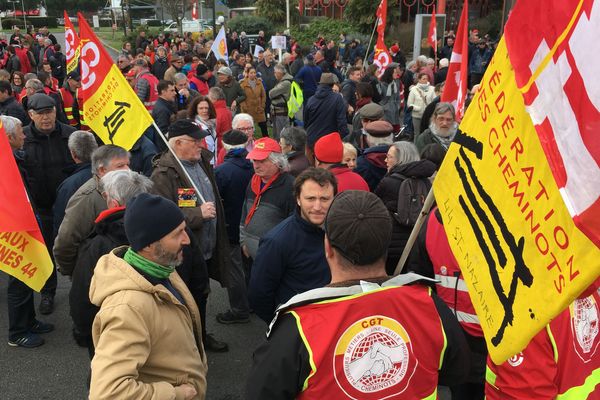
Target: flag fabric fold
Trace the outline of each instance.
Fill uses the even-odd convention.
[[[225,61],[229,66],[228,53],[227,42],[226,37],[225,30],[222,25],[219,32],[212,45],[209,53],[213,52],[217,60],[221,59]]]
[[[461,120],[464,114],[467,91],[468,73],[468,0],[465,0],[458,27],[456,39],[453,48],[449,65],[446,82],[442,96],[441,101],[450,103],[455,107],[457,121]]]
[[[428,43],[434,50],[434,54],[438,55],[437,54],[437,25],[435,7],[434,7],[431,18],[431,20],[428,33]]]
[[[0,270],[5,272],[20,280],[33,289],[39,292],[52,272],[54,266],[44,242],[40,229],[30,203],[19,171],[4,128],[0,122],[0,168],[2,172],[2,178],[0,182]]]
[[[600,1],[580,0],[575,2],[531,0],[517,3],[505,28],[505,32],[483,77],[479,90],[473,99],[460,125],[460,131],[448,151],[434,182],[434,192],[453,254],[458,262],[486,339],[489,353],[494,363],[499,364],[523,349],[535,335],[600,276],[600,250],[597,239],[599,215],[597,209],[600,187],[599,151],[596,128],[600,123],[600,92],[593,59],[600,57],[591,47],[592,32],[600,32]],[[572,327],[580,344],[594,341],[594,326],[598,318],[598,310],[590,310],[589,314],[580,315]],[[581,218],[588,212],[589,219]]]
[[[71,73],[77,69],[79,65],[80,51],[80,39],[66,11],[64,11],[65,37],[65,45],[66,67],[67,74]]]
[[[374,64],[376,64],[378,68],[378,74],[380,77],[391,62],[391,56],[384,40],[386,23],[387,23],[387,0],[382,0],[376,12],[377,24],[376,30],[378,35],[374,51]]]
[[[111,58],[82,15],[78,12],[81,46],[81,89],[84,105],[84,115],[86,123],[104,143],[117,145],[130,150],[147,128],[153,124],[153,119]]]

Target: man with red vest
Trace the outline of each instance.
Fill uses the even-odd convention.
[[[461,384],[455,383],[450,387],[453,399],[475,400],[484,399],[485,364],[487,356],[487,348],[480,323],[468,293],[466,284],[462,277],[462,272],[451,250],[438,208],[431,211],[419,234],[417,241],[411,252],[408,270],[437,280],[435,287],[437,294],[453,312],[458,320],[463,330],[471,351],[471,368],[466,382]]]
[[[342,192],[348,190],[360,190],[369,191],[369,187],[365,180],[358,174],[349,169],[346,164],[342,164],[344,148],[340,134],[336,131],[320,138],[315,144],[314,150],[315,162],[315,166],[319,168],[328,169],[336,178],[338,185],[338,192]]]
[[[150,113],[153,109],[158,97],[158,92],[157,88],[159,80],[149,71],[147,62],[143,59],[135,59],[133,69],[134,69],[136,73],[134,91],[135,89],[136,94],[144,104],[144,105]]]
[[[89,128],[85,124],[83,116],[83,100],[79,95],[78,89],[81,87],[81,77],[75,70],[67,75],[64,85],[59,90],[62,99],[63,109],[69,125],[82,130],[88,130]]]
[[[209,69],[206,65],[202,64],[198,64],[195,70],[195,75],[192,73],[188,74],[188,78],[190,83],[190,87],[195,90],[199,92],[202,96],[207,96],[209,91],[209,85],[208,80],[210,77],[210,73]]]
[[[335,197],[326,216],[324,247],[332,278],[330,285],[297,295],[279,307],[265,343],[255,351],[246,389],[246,399],[332,399],[351,398],[364,400],[389,398],[416,399],[437,399],[437,386],[462,381],[466,377],[469,365],[467,344],[456,319],[446,305],[425,286],[418,282],[428,279],[416,274],[401,275],[390,279],[385,273],[385,261],[392,230],[389,212],[377,196],[367,191],[345,191]]]
[[[600,399],[600,306],[600,277],[585,292],[535,336],[524,350],[500,365],[496,365],[488,358],[485,390],[486,398],[492,400],[507,399],[511,400],[530,399]]]

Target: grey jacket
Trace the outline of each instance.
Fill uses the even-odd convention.
[[[290,90],[293,79],[291,75],[286,73],[282,78],[269,92],[269,97],[271,101],[272,106],[275,108],[275,112],[287,113],[287,102],[290,97]]]

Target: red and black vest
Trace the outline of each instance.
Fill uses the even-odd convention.
[[[143,104],[150,113],[152,111],[156,102],[158,98],[158,92],[157,87],[159,82],[158,78],[149,72],[146,71],[141,73],[138,79],[145,79],[148,83],[150,88],[149,91],[148,98],[143,100]]]
[[[532,339],[524,350],[500,365],[495,365],[488,356],[486,378],[486,398],[491,400],[512,399],[555,399],[559,400],[600,399],[600,295],[597,290],[589,296],[576,299],[573,303]]]
[[[61,95],[63,103],[63,108],[69,125],[77,128],[79,126],[79,122],[77,117],[74,112],[74,109],[77,105],[74,97],[70,90],[64,87],[60,87],[59,91]]]
[[[448,306],[455,314],[459,322],[465,331],[472,336],[483,337],[483,332],[469,295],[465,281],[461,277],[461,271],[457,261],[452,252],[448,240],[443,224],[439,222],[434,209],[430,214],[427,224],[426,233],[426,249],[433,265],[435,279],[441,281],[436,286],[438,295]]]
[[[209,89],[208,83],[199,79],[199,78],[194,75],[190,76],[192,77],[188,77],[188,78],[191,84],[192,82],[196,88],[196,89],[201,95],[206,96],[208,95]]]
[[[294,308],[289,311],[296,319],[299,331],[310,356],[311,371],[297,399],[329,399],[352,398],[363,400],[389,398],[422,399],[437,399],[438,374],[446,345],[446,339],[437,310],[430,295],[430,289],[418,285],[382,288],[366,293],[318,302]]]

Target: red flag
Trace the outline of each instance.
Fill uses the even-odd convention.
[[[197,2],[194,0],[193,1],[191,15],[192,16],[192,20],[197,20],[198,18]]]
[[[153,122],[152,118],[121,72],[117,67],[82,15],[78,13],[81,42],[81,91],[84,103],[84,114],[86,123],[103,142],[118,145],[129,150]]]
[[[467,88],[467,81],[468,77],[467,73],[468,65],[468,0],[465,0],[464,3],[460,21],[458,26],[457,35],[454,45],[450,61],[446,82],[442,96],[441,101],[446,102],[450,102],[454,107],[456,111],[456,116],[458,121],[462,120],[464,114],[464,110]]]
[[[66,58],[67,74],[73,71],[79,66],[80,50],[80,40],[74,27],[66,11],[64,11],[65,37],[65,54]]]
[[[38,292],[42,288],[54,268],[29,201],[4,128],[0,122],[0,168],[2,172],[2,178],[0,182],[0,261],[0,270],[14,276]]]
[[[437,53],[437,29],[436,18],[435,7],[434,7],[429,28],[428,37],[428,42],[430,46],[434,49],[436,55]]]
[[[378,75],[381,76],[391,61],[391,56],[387,47],[384,41],[385,29],[387,17],[387,0],[382,0],[376,12],[377,22],[377,30],[378,36],[375,48],[374,57],[374,62],[378,67]]]

